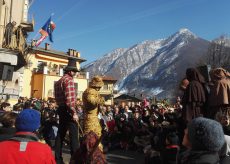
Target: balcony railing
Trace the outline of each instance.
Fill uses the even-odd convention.
[[[35,68],[34,69],[34,73],[40,74],[44,74],[54,76],[63,76],[64,73],[63,68],[55,69],[49,69],[48,67],[44,66],[43,67]],[[76,74],[76,78],[81,79],[86,79],[87,77],[87,73],[85,72],[79,72]]]
[[[18,89],[12,88],[5,88],[4,90],[2,85],[0,85],[0,89],[1,93],[0,92],[1,98],[0,96],[1,100],[3,97],[3,99],[12,98],[18,98],[19,96],[19,87]]]
[[[85,72],[80,72],[76,74],[76,77],[80,79],[86,79],[87,77],[87,73]]]

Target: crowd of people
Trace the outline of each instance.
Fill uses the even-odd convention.
[[[61,137],[61,143],[59,140],[59,154],[61,159],[60,147],[64,144],[71,146],[73,138],[79,138],[79,145],[75,146],[75,152],[71,152],[72,156],[72,163],[85,163],[78,159],[79,155],[86,158],[83,154],[86,149],[90,148],[90,155],[93,155],[92,151],[96,152],[95,159],[101,157],[102,163],[107,163],[105,159],[100,153],[106,154],[108,152],[115,149],[119,149],[123,151],[132,150],[144,154],[145,158],[143,163],[150,164],[196,164],[218,164],[230,163],[230,78],[230,74],[222,68],[214,69],[210,71],[211,80],[208,84],[196,68],[190,68],[186,70],[186,77],[181,83],[180,88],[184,93],[176,98],[176,102],[170,103],[166,100],[159,100],[154,103],[146,101],[146,99],[141,102],[122,102],[121,104],[109,105],[103,105],[104,101],[97,92],[102,85],[99,78],[93,78],[88,89],[85,93],[82,99],[75,99],[75,106],[77,118],[75,123],[78,131],[73,135],[68,128],[65,128],[65,133]],[[2,102],[0,111],[2,127],[0,129],[0,141],[12,140],[18,132],[23,131],[36,132],[38,139],[49,145],[50,149],[44,148],[49,152],[57,146],[58,128],[60,131],[60,125],[63,125],[63,112],[60,116],[60,104],[53,98],[46,101],[33,98],[28,99],[20,97],[17,104],[11,108],[9,103]],[[40,129],[36,126],[31,129],[23,129],[19,126],[21,121],[16,122],[18,118],[25,109],[30,109],[39,112],[41,116]],[[52,157],[48,159],[51,163],[55,161]],[[99,121],[99,124],[95,123],[94,119]],[[1,155],[3,151],[0,142]],[[88,100],[88,97],[93,98],[93,100]],[[95,145],[100,148],[95,150]],[[56,144],[53,142],[56,138]],[[98,124],[100,127],[98,132]],[[94,80],[99,83],[94,83]],[[88,135],[85,135],[86,130]],[[68,118],[66,121],[72,119]]]

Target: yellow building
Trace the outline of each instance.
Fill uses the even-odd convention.
[[[114,104],[113,97],[114,99],[114,94],[116,94],[114,90],[114,85],[117,81],[117,80],[109,76],[103,76],[102,79],[104,83],[104,86],[100,89],[99,93],[100,91],[100,95],[102,95],[105,99],[106,100],[105,105],[112,105]]]
[[[53,97],[53,88],[55,81],[59,80],[63,73],[63,68],[67,63],[69,55],[77,59],[77,65],[80,69],[80,63],[84,62],[85,60],[81,58],[79,53],[74,50],[70,49],[68,53],[51,50],[50,51],[48,43],[45,48],[31,48],[26,42],[27,33],[34,30],[34,19],[27,14],[32,1],[28,0],[0,0],[0,99],[4,99],[4,101],[9,101],[13,105],[18,101],[19,96],[28,97],[35,97],[45,99],[49,97]],[[74,79],[78,93],[77,94],[80,99],[83,92],[87,88],[88,82],[87,73],[80,72]]]
[[[60,79],[63,75],[63,68],[67,65],[68,61],[68,57],[76,58],[77,62],[77,66],[80,70],[80,63],[81,63],[87,60],[81,58],[79,53],[71,48],[67,53],[53,50],[50,49],[49,44],[45,44],[45,48],[39,48],[33,47],[29,49],[29,53],[27,59],[28,63],[24,70],[20,96],[27,97],[33,97],[45,99],[49,97],[54,97],[54,83]],[[87,88],[88,84],[88,78],[87,73],[79,72],[74,79],[75,84],[76,82],[76,87],[78,98],[81,98],[83,91]]]

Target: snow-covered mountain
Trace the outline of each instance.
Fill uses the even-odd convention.
[[[200,38],[187,29],[180,29],[179,31],[165,39],[154,40],[150,41],[144,41],[129,48],[123,48],[117,49],[105,55],[101,58],[85,66],[86,71],[89,71],[91,77],[95,75],[104,75],[111,76],[118,80],[117,85],[118,92],[123,92],[131,94],[142,94],[149,97],[155,96],[159,97],[170,98],[173,96],[175,88],[178,88],[178,83],[185,75],[186,68],[196,66],[201,57],[206,53],[209,43],[209,41]]]

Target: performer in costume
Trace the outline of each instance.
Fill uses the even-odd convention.
[[[55,98],[58,105],[59,123],[57,136],[55,142],[55,157],[57,164],[63,164],[62,152],[62,148],[63,144],[67,131],[69,131],[70,149],[70,151],[71,157],[80,145],[78,138],[78,130],[77,121],[79,120],[75,106],[76,106],[76,90],[73,77],[74,78],[75,74],[79,71],[76,65],[76,59],[72,58],[68,58],[68,65],[64,68],[65,73],[63,77],[56,82],[54,87],[55,91]]]
[[[100,89],[104,84],[101,77],[97,76],[93,77],[90,83],[88,88],[84,91],[82,98],[84,107],[84,133],[85,135],[91,131],[92,131],[100,138],[102,134],[102,130],[98,116],[99,110],[99,106],[104,104],[104,98],[100,96],[99,92],[98,92]],[[102,146],[100,143],[99,147],[102,151]]]

